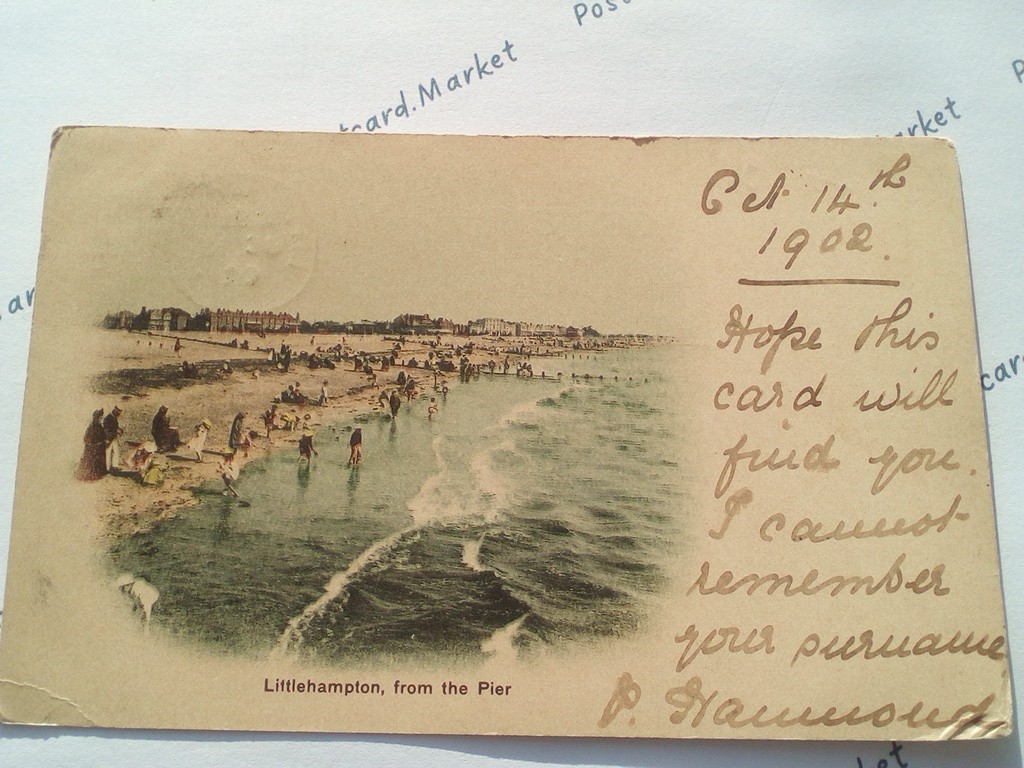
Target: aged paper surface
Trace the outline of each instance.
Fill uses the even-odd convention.
[[[914,139],[656,139],[363,136],[74,128],[55,137],[47,192],[0,661],[0,716],[18,722],[135,727],[803,739],[945,739],[1004,736],[1011,727],[1010,684],[964,223],[955,153],[947,142]]]

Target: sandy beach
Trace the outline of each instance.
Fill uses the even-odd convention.
[[[304,428],[313,431],[314,448],[323,449],[327,437],[316,438],[324,424],[338,425],[373,412],[386,412],[379,398],[383,390],[394,391],[401,372],[417,381],[417,394],[410,403],[403,392],[400,418],[427,418],[427,402],[444,387],[459,387],[461,359],[489,376],[494,361],[494,375],[515,375],[520,364],[532,366],[534,378],[557,380],[564,357],[594,350],[607,342],[585,339],[577,351],[564,339],[545,341],[510,337],[405,336],[396,351],[397,337],[276,335],[248,339],[222,333],[158,333],[102,330],[105,374],[95,378],[96,404],[108,413],[116,404],[120,409],[122,471],[97,481],[110,487],[108,506],[101,512],[103,536],[114,539],[144,531],[195,503],[195,491],[213,492],[224,489],[218,465],[229,452],[229,434],[234,417],[243,412],[245,432],[254,434],[249,452],[239,452],[235,461],[240,466],[273,450],[293,451],[298,461],[298,442]],[[179,430],[183,445],[176,451],[156,454],[155,463],[162,471],[162,483],[148,486],[122,466],[139,445],[151,440],[152,419],[161,406],[166,406],[171,426]],[[290,385],[296,386],[310,399],[307,404],[279,403],[277,413],[300,424],[297,429],[273,428],[268,439],[262,416]],[[211,425],[201,463],[184,448],[204,418]],[[283,343],[291,346],[293,354],[287,373],[269,354]],[[434,360],[451,359],[456,370],[443,372],[423,368],[432,352]],[[310,367],[308,357],[319,350],[332,359],[336,368]],[[183,360],[197,367],[194,378],[181,373]],[[382,371],[381,358],[396,355],[396,364]],[[373,375],[356,369],[355,358],[364,366],[369,357]],[[316,402],[324,385],[329,399],[323,407]],[[175,340],[180,338],[181,348],[175,352]]]

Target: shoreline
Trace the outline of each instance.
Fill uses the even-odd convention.
[[[443,386],[453,387],[460,379],[460,370],[442,372],[422,367],[428,355],[465,360],[481,369],[477,375],[515,375],[518,364],[538,363],[533,379],[559,382],[557,361],[578,354],[592,354],[606,349],[595,345],[584,349],[524,344],[522,339],[406,337],[395,365],[384,371],[379,359],[393,351],[395,340],[378,336],[337,337],[345,358],[335,363],[336,368],[309,368],[306,356],[334,341],[335,337],[304,337],[293,334],[260,341],[293,344],[296,353],[287,372],[268,359],[270,347],[245,349],[224,343],[232,334],[162,334],[101,330],[111,342],[107,370],[95,378],[93,390],[107,414],[116,405],[121,408],[121,466],[139,444],[150,441],[152,420],[159,407],[166,405],[172,426],[179,430],[182,446],[175,452],[155,454],[154,463],[164,473],[160,485],[143,485],[137,473],[111,473],[95,481],[109,488],[104,509],[100,510],[101,538],[110,543],[148,531],[197,504],[197,491],[224,490],[217,464],[228,454],[228,434],[236,413],[245,413],[244,431],[257,433],[246,456],[239,452],[236,464],[242,472],[246,463],[286,448],[296,452],[303,426],[314,430],[314,447],[319,447],[315,437],[328,419],[335,423],[385,411],[378,400],[382,391],[396,389],[400,371],[417,380],[417,400],[429,398]],[[290,384],[315,398],[326,380],[327,405],[279,403],[276,412],[298,421],[297,429],[272,429],[269,439],[261,416]],[[205,418],[211,425],[201,463],[184,454],[196,427]],[[180,374],[180,363],[187,360],[199,368],[198,378]],[[356,369],[355,358],[376,360],[369,375]],[[399,419],[410,404],[403,395]],[[181,339],[181,348],[175,353],[171,339]],[[511,368],[503,374],[506,358]],[[496,360],[493,373],[488,365]]]

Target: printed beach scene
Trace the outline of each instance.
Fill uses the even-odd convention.
[[[102,516],[106,565],[149,631],[246,655],[315,657],[317,661],[363,663],[375,658],[528,657],[532,649],[627,636],[643,627],[649,602],[664,586],[664,569],[684,531],[679,511],[685,507],[681,405],[673,382],[685,348],[669,339],[638,335],[604,336],[590,328],[553,327],[523,333],[526,323],[482,319],[461,326],[422,315],[404,315],[363,328],[264,313],[164,309],[112,312],[97,331],[109,353],[109,370],[95,379],[96,404],[110,408],[87,428],[78,479],[109,486]]]
[[[279,136],[140,132],[115,165],[91,168],[86,189],[68,189],[74,252],[103,263],[63,298],[77,337],[72,444],[80,440],[66,470],[76,488],[97,500],[97,568],[117,611],[135,611],[147,637],[245,658],[359,665],[385,659],[409,661],[516,658],[649,633],[688,548],[697,361],[682,298],[690,289],[668,246],[643,217],[619,216],[610,200],[626,194],[634,211],[657,204],[658,192],[634,173],[616,191],[592,188],[595,204],[576,208],[581,151],[595,153],[590,144],[528,143],[544,154],[526,177],[502,162],[506,145],[483,141],[487,173],[451,141],[424,155],[412,139],[387,135],[388,158],[365,152],[360,137],[311,137],[313,152]],[[67,142],[104,141],[104,133],[72,132]],[[628,163],[630,147],[615,145],[616,162]],[[96,211],[77,219],[85,194]],[[136,173],[144,190],[122,183]]]

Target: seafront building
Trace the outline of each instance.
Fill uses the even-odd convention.
[[[579,329],[573,326],[515,321],[494,317],[484,317],[460,324],[443,317],[432,318],[429,314],[404,313],[391,320],[365,320],[340,322],[332,320],[302,321],[299,313],[217,308],[204,308],[194,315],[177,307],[150,309],[144,307],[137,313],[124,309],[107,315],[103,323],[106,328],[147,332],[174,333],[186,331],[201,331],[257,335],[299,333],[312,333],[430,335],[441,333],[465,336],[534,337],[577,339],[601,335],[589,326]]]
[[[209,325],[208,330],[222,332],[253,333],[296,333],[300,331],[300,314],[278,313],[262,311],[227,310],[219,308],[209,313]]]

